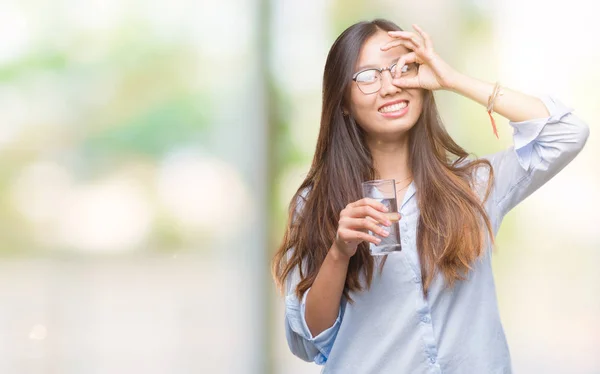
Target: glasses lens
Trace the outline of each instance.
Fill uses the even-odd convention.
[[[375,70],[365,70],[356,76],[356,81],[360,89],[363,93],[368,94],[376,92],[380,89],[381,85],[379,71]]]
[[[401,76],[406,77],[412,77],[417,75],[418,71],[418,65],[415,63],[412,63],[402,66],[401,70]]]

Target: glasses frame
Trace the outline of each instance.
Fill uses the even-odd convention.
[[[357,85],[359,89],[363,94],[368,95],[374,94],[380,91],[382,86],[381,82],[382,78],[383,71],[389,71],[393,78],[392,68],[393,70],[397,65],[397,61],[388,67],[380,68],[367,68],[353,74],[352,79]],[[373,70],[378,72],[379,76],[380,85],[379,89],[373,92],[369,93],[365,93],[361,88],[359,83],[357,80],[358,75],[366,71],[371,71],[369,70]],[[419,64],[415,63],[410,63],[402,66],[414,65],[418,73]]]

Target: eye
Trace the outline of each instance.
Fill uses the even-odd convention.
[[[356,77],[356,81],[360,83],[373,83],[377,81],[379,77],[378,75],[378,71],[376,70],[365,70],[357,75]]]
[[[402,74],[406,73],[409,69],[408,65],[403,65],[400,69],[400,74]],[[390,70],[392,74],[394,74],[396,73],[396,69],[398,65],[396,64],[395,64],[391,66]]]

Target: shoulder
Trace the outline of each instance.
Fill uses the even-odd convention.
[[[470,155],[470,156],[463,159],[456,161],[451,165],[455,167],[464,168],[471,167],[471,176],[475,179],[487,181],[489,179],[491,172],[493,168],[491,163],[488,157],[478,157],[474,155]]]
[[[299,197],[306,201],[310,192],[312,188],[312,186],[308,186],[301,189],[298,195]]]
[[[306,187],[302,188],[297,192],[296,204],[295,204],[298,208],[298,206],[303,207],[307,200],[312,189],[311,185]]]
[[[469,177],[471,186],[476,193],[482,198],[485,196],[490,180],[493,175],[493,168],[487,157],[478,157],[474,155],[470,155],[470,156],[454,163],[453,166],[462,168],[471,167]]]
[[[295,195],[295,199],[293,198],[290,205],[290,210],[293,211],[293,215],[294,219],[300,215],[308,199],[311,189],[311,185],[303,188],[299,189]]]

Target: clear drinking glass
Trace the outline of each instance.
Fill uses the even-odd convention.
[[[370,231],[368,233],[382,240],[379,244],[370,243],[370,253],[375,256],[388,254],[397,251],[401,251],[401,247],[396,190],[396,184],[394,179],[378,180],[366,181],[362,183],[363,197],[370,198],[376,200],[384,205],[388,208],[388,212],[383,214],[393,223],[390,227],[377,223],[381,227],[389,231],[389,235],[384,237]]]

